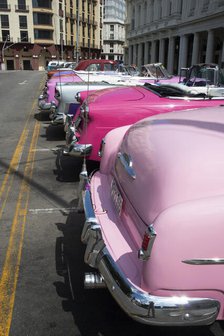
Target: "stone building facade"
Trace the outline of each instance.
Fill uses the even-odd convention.
[[[207,62],[212,62],[224,66],[224,0],[126,0],[127,8],[126,33],[126,62],[130,64],[134,63],[140,66],[144,64],[155,62],[162,62],[167,68],[170,73],[178,74],[181,67],[188,67],[193,64]]]
[[[103,0],[103,48],[102,52],[101,57],[105,59],[116,60],[123,61],[124,57],[125,30],[126,9],[126,5],[125,0]]]
[[[39,70],[44,69],[48,62],[55,59],[62,59],[66,61],[76,61],[82,58],[96,58],[100,57],[102,46],[102,0],[0,0],[0,37],[1,69],[18,70]]]

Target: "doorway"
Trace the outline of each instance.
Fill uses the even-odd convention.
[[[23,60],[23,70],[32,70],[31,64],[30,60]]]
[[[6,62],[6,66],[7,70],[14,70],[15,69],[14,66],[14,60],[7,60]]]

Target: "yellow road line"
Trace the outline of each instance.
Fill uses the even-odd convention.
[[[36,101],[34,101],[30,112],[26,120],[25,125],[14,153],[6,173],[0,189],[0,219],[1,219],[4,209],[5,208],[8,196],[11,189],[15,174],[15,173],[18,168],[19,164],[24,148],[29,132],[28,126],[30,121],[31,116],[33,116],[34,109],[36,108]],[[41,90],[40,89],[43,84],[43,80],[42,80],[39,86],[39,91]]]
[[[13,311],[17,283],[18,279],[23,243],[26,220],[28,209],[28,205],[30,189],[29,181],[32,177],[34,164],[35,153],[34,149],[36,146],[40,128],[40,124],[36,122],[35,124],[34,131],[28,155],[27,162],[25,166],[24,175],[21,185],[18,197],[15,214],[13,220],[9,242],[0,283],[0,336],[5,336],[9,335]]]
[[[29,131],[25,128],[23,131],[18,144],[15,151],[11,161],[9,165],[9,167],[4,178],[2,185],[0,189],[0,202],[1,206],[0,211],[0,217],[1,219],[6,203],[10,190],[11,189],[15,174],[14,174],[18,167],[21,156],[23,152],[24,146],[26,142],[28,135]]]

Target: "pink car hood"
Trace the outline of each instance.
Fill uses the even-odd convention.
[[[88,97],[87,100],[88,103],[93,103],[111,104],[112,101],[113,103],[115,98],[116,99],[116,104],[120,102],[141,100],[141,99],[145,98],[146,90],[140,86],[136,86],[136,87],[131,86],[129,87],[120,87],[110,88],[102,90],[95,92]],[[116,97],[115,97],[114,92],[116,92]]]

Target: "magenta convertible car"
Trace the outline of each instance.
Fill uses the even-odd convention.
[[[85,285],[90,288],[100,288],[104,284],[109,290],[112,296],[127,314],[135,320],[150,325],[185,326],[208,325],[215,321],[224,319],[224,247],[223,242],[224,224],[224,106],[167,113],[144,119],[131,126],[125,126],[113,130],[106,135],[99,170],[93,173],[87,181],[83,199],[86,219],[82,233],[82,241],[86,244],[85,261],[94,271],[85,275]]]
[[[184,88],[170,87],[163,85],[155,85],[147,83],[143,86],[118,87],[97,91],[89,95],[84,101],[69,127],[67,127],[66,138],[67,147],[63,150],[65,155],[78,156],[84,156],[91,160],[101,160],[98,154],[102,138],[111,130],[118,127],[134,123],[142,119],[152,115],[186,109],[191,109],[199,107],[212,106],[217,106],[224,103],[224,97],[218,97],[208,96],[204,93],[200,93],[192,94],[186,86],[186,92]],[[85,91],[80,94],[85,97]]]

